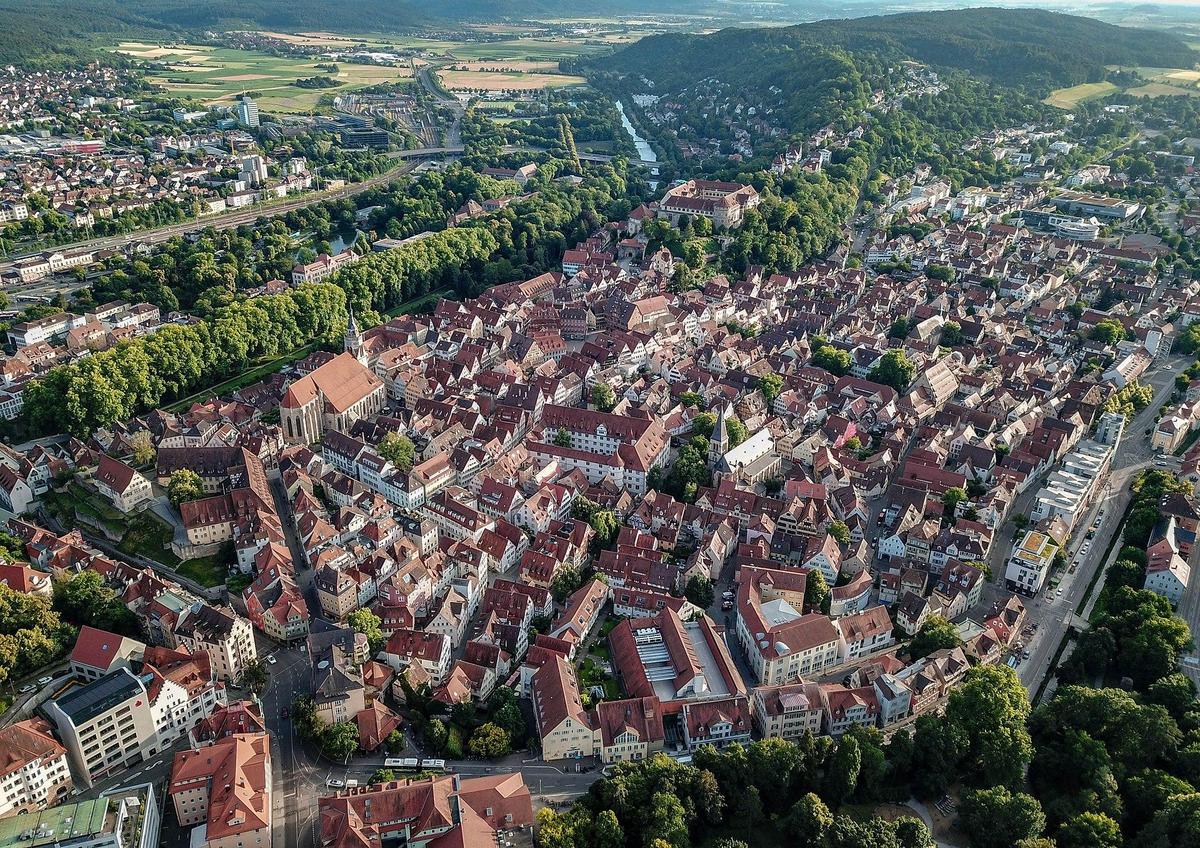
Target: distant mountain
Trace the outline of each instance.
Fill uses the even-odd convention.
[[[592,62],[593,69],[642,75],[670,90],[687,81],[714,76],[735,85],[757,78],[769,84],[809,86],[813,67],[825,63],[840,67],[848,57],[861,68],[873,62],[912,59],[934,66],[958,69],[999,82],[1040,90],[1102,79],[1106,64],[1191,68],[1200,56],[1174,34],[1115,26],[1088,18],[1036,10],[988,8],[900,14],[818,22],[782,28],[724,30],[705,36],[669,34],[646,38],[612,55]]]

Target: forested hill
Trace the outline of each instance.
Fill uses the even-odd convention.
[[[1087,18],[1036,10],[1014,9],[966,9],[823,21],[784,28],[723,30],[707,36],[665,35],[644,39],[610,57],[593,62],[593,69],[638,74],[670,91],[709,76],[734,85],[760,77],[780,86],[813,84],[810,75],[819,55],[836,64],[838,55],[852,57],[861,71],[873,59],[887,61],[909,58],[936,66],[959,69],[1003,83],[1043,90],[1101,79],[1108,64],[1190,68],[1200,57],[1179,38],[1166,32],[1120,27]],[[838,85],[840,73],[828,79]]]

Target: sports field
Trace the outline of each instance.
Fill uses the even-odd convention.
[[[196,45],[158,45],[140,42],[124,42],[117,46],[118,51],[132,57],[166,64],[168,69],[150,74],[149,80],[164,87],[176,96],[195,99],[207,103],[231,103],[241,93],[252,92],[262,111],[282,113],[308,112],[315,108],[322,94],[343,92],[380,83],[402,80],[411,76],[408,68],[336,62],[338,69],[336,75],[318,67],[329,60],[272,56],[254,51]],[[345,84],[339,87],[324,89],[306,89],[293,86],[295,80],[326,74]]]

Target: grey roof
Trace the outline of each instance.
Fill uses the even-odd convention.
[[[127,669],[123,667],[113,671],[93,682],[73,690],[55,701],[59,709],[69,717],[76,726],[81,725],[145,690],[140,681]]]

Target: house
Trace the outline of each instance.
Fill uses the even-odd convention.
[[[36,813],[63,800],[73,787],[66,749],[54,738],[50,725],[43,719],[33,718],[0,728],[0,817]]]
[[[99,493],[113,503],[115,508],[127,514],[149,502],[153,495],[150,481],[135,469],[120,461],[102,454],[93,480]]]
[[[624,700],[602,701],[595,706],[593,720],[600,734],[600,750],[602,762],[606,764],[644,759],[663,748],[665,736],[660,701],[654,696]]]
[[[839,661],[848,662],[861,659],[894,643],[892,622],[884,605],[877,605],[862,612],[847,615],[835,620],[839,641]]]
[[[252,627],[248,620],[239,616],[229,607],[220,608],[198,601],[183,612],[176,623],[172,634],[176,644],[185,646],[194,653],[205,653],[209,656],[214,674],[218,677],[233,682],[239,680],[245,665],[257,657]]]
[[[531,693],[536,726],[541,742],[543,760],[550,761],[591,756],[600,753],[601,737],[599,730],[593,723],[593,718],[584,707],[575,671],[563,656],[555,654],[550,657],[533,676]]]
[[[820,735],[824,712],[824,706],[818,685],[814,683],[797,682],[788,684],[755,687],[753,691],[753,716],[760,733],[765,738],[779,738],[796,742],[806,734]]]
[[[457,775],[434,776],[345,789],[318,799],[316,812],[319,844],[324,848],[360,848],[371,845],[403,845],[415,848],[480,848],[498,844],[500,831],[528,831],[534,822],[530,792],[520,774],[500,774],[474,778],[462,778]]]
[[[235,848],[240,845],[260,845],[270,848],[272,837],[272,782],[270,738],[265,732],[224,737],[195,749],[184,750],[175,754],[167,793],[173,803],[177,820],[182,827],[193,827],[190,843],[197,848]]]

